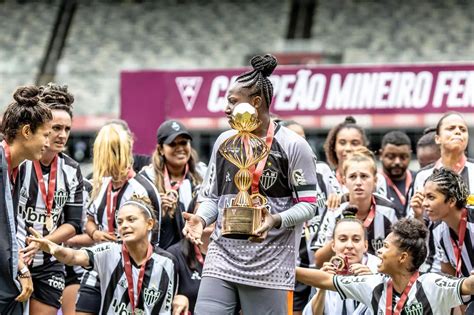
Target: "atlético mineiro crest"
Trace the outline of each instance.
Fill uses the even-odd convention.
[[[144,300],[145,304],[149,306],[153,306],[158,300],[161,294],[161,292],[155,287],[151,287],[149,288],[145,288],[144,291]]]
[[[381,248],[383,247],[383,239],[381,238],[377,238],[379,239],[372,239],[371,242],[373,248],[375,252]]]
[[[203,80],[202,77],[176,77],[175,82],[177,86],[179,91],[185,107],[188,112],[192,111],[194,105],[201,86]]]
[[[276,181],[278,176],[278,172],[270,169],[266,169],[262,174],[260,179],[260,183],[265,190],[267,190],[274,185]]]
[[[55,207],[56,209],[60,209],[64,207],[64,206],[67,201],[68,197],[68,193],[64,190],[62,189],[60,189],[54,193],[54,199]]]

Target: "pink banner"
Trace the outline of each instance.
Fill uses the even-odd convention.
[[[450,110],[474,113],[474,64],[429,65],[342,66],[279,66],[270,79],[274,87],[274,96],[271,111],[282,116],[307,116],[346,115],[415,114],[440,113]],[[217,70],[122,72],[121,88],[122,102],[122,117],[130,123],[132,130],[147,142],[152,138],[149,133],[155,130],[165,118],[212,118],[223,117],[223,112],[227,103],[226,91],[238,75],[249,68]],[[148,134],[142,136],[142,131]]]

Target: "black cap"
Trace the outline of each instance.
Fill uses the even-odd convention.
[[[171,144],[179,135],[185,136],[191,140],[192,140],[192,136],[186,128],[181,122],[174,120],[168,120],[163,122],[158,129],[157,134],[157,142],[160,144]]]

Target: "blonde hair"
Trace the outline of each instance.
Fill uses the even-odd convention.
[[[103,177],[111,176],[113,182],[120,182],[126,179],[133,164],[133,157],[132,153],[133,141],[129,133],[124,130],[123,127],[117,124],[108,124],[101,128],[94,142],[93,151],[93,188],[91,196],[92,200],[96,198],[102,185]]]
[[[369,162],[372,169],[372,173],[375,177],[377,173],[377,169],[375,157],[372,151],[371,151],[366,147],[361,147],[354,150],[354,151],[343,163],[343,175],[346,175],[347,170],[351,164],[352,164],[356,162]]]

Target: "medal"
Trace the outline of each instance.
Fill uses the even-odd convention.
[[[341,275],[347,275],[349,272],[349,266],[347,257],[333,256],[330,260],[329,262],[334,265],[334,266],[336,269],[336,274]]]
[[[171,199],[173,200],[173,202],[171,208],[172,209],[176,209],[177,204],[179,197],[178,192],[176,190],[170,189],[171,190],[167,190],[165,195]]]
[[[54,221],[51,214],[50,214],[46,216],[45,224],[46,228],[49,232],[51,232],[54,226]]]

